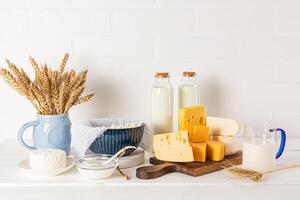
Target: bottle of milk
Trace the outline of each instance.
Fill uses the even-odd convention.
[[[199,90],[196,78],[196,73],[194,72],[183,72],[183,75],[182,80],[179,86],[179,94],[178,103],[179,108],[185,107],[189,107],[199,105],[200,101],[199,100]]]
[[[152,111],[151,124],[153,131],[154,134],[165,133],[170,132],[172,131],[173,123],[173,88],[170,82],[170,78],[169,73],[165,72],[165,73],[160,72],[162,73],[156,73],[155,77],[155,81],[152,87]]]

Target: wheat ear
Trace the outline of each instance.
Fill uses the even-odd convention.
[[[0,70],[0,74],[4,79],[12,88],[16,90],[22,95],[24,95],[20,92],[22,91],[18,88],[17,80],[16,79],[8,70],[1,68]]]
[[[291,165],[281,168],[280,168],[273,170],[265,172],[259,172],[254,170],[250,170],[239,167],[233,167],[227,168],[228,171],[233,174],[237,176],[250,178],[251,180],[255,182],[259,182],[264,176],[265,175],[271,174],[276,172],[283,171],[289,169],[296,168],[300,168],[300,164],[293,164],[295,165]]]
[[[51,85],[51,87],[52,99],[55,113],[58,114],[59,112],[59,97],[58,82],[57,83],[58,77],[58,73],[59,72],[55,71],[54,72],[53,71],[50,79]]]
[[[53,107],[51,99],[51,87],[50,85],[51,83],[48,77],[49,70],[46,64],[42,67],[40,74],[40,79],[42,83],[40,86],[40,88],[44,95],[48,109],[49,113],[47,114],[54,114],[53,109]]]
[[[93,93],[82,97],[79,97],[74,103],[74,105],[77,105],[88,101],[96,94]]]
[[[30,56],[29,59],[33,68],[34,68],[35,74],[38,75],[40,70],[38,65],[34,58]]]
[[[46,104],[46,99],[44,95],[39,88],[34,82],[32,85],[32,90],[37,99],[38,102],[40,106],[40,114],[47,114],[49,113],[49,109],[47,103]]]
[[[68,112],[68,111],[74,104],[81,95],[84,89],[84,86],[80,86],[80,87],[73,91],[72,92],[65,106],[65,108],[64,113]]]
[[[60,74],[62,74],[64,72],[67,61],[69,57],[69,55],[67,52],[64,56],[64,57],[60,65],[59,70]]]
[[[263,174],[259,172],[252,170],[244,169],[240,167],[229,167],[231,168],[227,168],[227,169],[230,173],[235,175],[237,176],[250,178],[251,180],[255,182],[259,182],[263,176]]]
[[[61,114],[64,112],[66,102],[65,101],[65,96],[66,86],[66,82],[63,81],[59,89],[58,107],[58,113]]]

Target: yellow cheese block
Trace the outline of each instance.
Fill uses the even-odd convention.
[[[187,131],[181,131],[177,133],[172,133],[158,134],[153,136],[153,145],[154,153],[157,159],[166,161],[179,162],[189,162],[194,161],[193,151],[191,145],[189,144],[188,133]]]
[[[224,143],[216,141],[208,141],[207,144],[207,157],[209,160],[216,161],[220,161],[224,159],[225,151],[225,147]]]
[[[205,143],[191,143],[192,149],[193,149],[194,161],[201,162],[205,162],[206,160],[206,154],[207,144]]]
[[[205,107],[203,106],[196,106],[192,107],[182,108],[179,110],[179,126],[180,130],[187,130],[190,135],[192,135],[194,126],[206,126],[206,120],[205,111]],[[191,140],[189,141],[193,142]]]
[[[189,138],[190,142],[207,142],[209,139],[209,128],[205,126],[195,126],[194,125],[192,134],[189,134]]]

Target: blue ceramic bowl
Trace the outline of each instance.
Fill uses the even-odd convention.
[[[112,155],[116,153],[121,149],[126,146],[133,146],[138,147],[142,139],[144,130],[145,124],[143,124],[140,126],[132,128],[118,129],[110,129],[106,130],[103,134],[96,138],[96,139],[91,145],[89,149],[93,152],[97,154],[107,154]],[[134,149],[129,149],[124,155],[128,155],[134,151]]]

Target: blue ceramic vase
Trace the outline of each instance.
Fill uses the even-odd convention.
[[[68,113],[60,115],[37,115],[37,119],[29,122],[23,125],[20,129],[18,133],[18,140],[20,144],[27,148],[31,150],[35,149],[50,148],[59,149],[63,150],[68,154],[70,150],[71,139],[71,135],[70,131],[71,127],[71,124]],[[23,138],[23,134],[25,130],[30,127],[33,127],[32,137],[33,139],[33,146],[30,146],[24,142]]]

